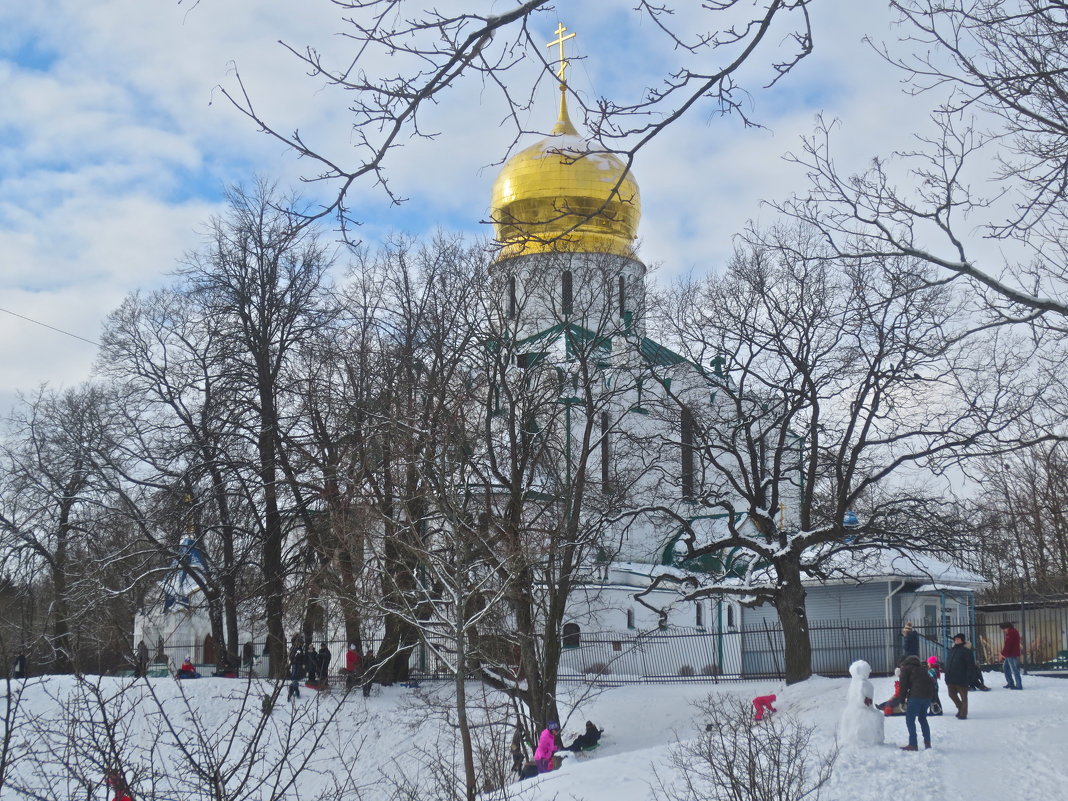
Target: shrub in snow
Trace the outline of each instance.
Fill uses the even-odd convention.
[[[672,750],[670,759],[674,770],[669,780],[658,775],[658,787],[655,792],[658,801],[815,801],[831,775],[838,750],[820,752],[811,744],[814,729],[781,712],[765,717],[760,723],[753,720],[751,702],[728,695],[711,695],[695,704],[701,731],[696,739],[678,743]]]

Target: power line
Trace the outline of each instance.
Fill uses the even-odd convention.
[[[81,336],[40,321],[25,316],[0,307],[0,311],[21,319],[49,329],[51,330],[96,346],[101,347],[100,343],[94,341]]]

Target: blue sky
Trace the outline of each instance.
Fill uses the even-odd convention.
[[[219,209],[224,186],[262,174],[292,188],[309,168],[230,107],[218,87],[235,88],[235,65],[265,116],[286,132],[295,128],[341,157],[350,152],[351,123],[342,94],[316,84],[278,40],[344,60],[352,43],[340,36],[340,10],[325,0],[186,0],[58,0],[0,6],[0,307],[94,340],[104,318],[131,291],[160,286],[185,252],[197,247],[202,223]],[[641,153],[634,168],[643,195],[642,256],[664,281],[684,272],[716,269],[731,252],[731,237],[751,218],[769,219],[759,202],[804,189],[804,176],[780,158],[809,133],[817,111],[841,118],[842,162],[860,168],[870,156],[906,146],[914,127],[922,125],[922,102],[901,92],[897,76],[861,40],[864,34],[889,36],[883,4],[835,0],[814,5],[817,52],[771,92],[753,91],[750,113],[768,127],[758,131],[700,108]],[[481,235],[497,161],[504,157],[515,133],[501,124],[505,108],[495,93],[470,80],[456,87],[426,118],[441,136],[407,143],[387,165],[395,190],[409,202],[395,207],[370,182],[357,187],[349,201],[363,237],[371,245],[393,230],[423,234],[439,227]],[[592,102],[600,96],[631,100],[679,58],[635,19],[628,0],[588,0],[560,5],[569,16],[562,21],[580,36],[572,44],[571,86]],[[0,312],[0,409],[7,410],[17,389],[30,390],[43,382],[66,387],[90,377],[94,346]],[[544,85],[525,125],[546,130],[555,119],[555,93]],[[446,0],[448,4],[498,12],[511,5],[511,0]],[[548,43],[559,18],[553,11],[534,20]]]

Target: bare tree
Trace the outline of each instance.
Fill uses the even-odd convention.
[[[830,125],[823,123],[795,159],[808,168],[813,188],[804,196],[779,205],[784,211],[818,226],[836,253],[852,256],[897,255],[923,260],[954,276],[973,281],[997,319],[1028,322],[1063,332],[1066,311],[1065,281],[1068,276],[1068,243],[1064,238],[1068,181],[1068,122],[1065,115],[1068,26],[1063,3],[1032,0],[953,0],[949,2],[903,0],[892,4],[901,14],[908,54],[880,46],[886,58],[903,69],[917,92],[937,93],[936,133],[919,141],[915,151],[877,159],[862,175],[844,175],[835,163]],[[988,222],[973,233],[985,214]]]
[[[108,317],[99,364],[100,370],[120,387],[125,433],[108,467],[120,511],[137,527],[141,538],[158,553],[157,568],[183,557],[183,539],[191,539],[211,565],[209,571],[187,571],[203,592],[214,638],[236,664],[238,641],[238,608],[253,560],[251,531],[255,529],[255,499],[247,490],[249,473],[254,471],[254,452],[243,435],[240,396],[231,353],[221,345],[218,322],[180,286],[147,296],[133,295]]]
[[[994,582],[988,595],[999,600],[1017,600],[1022,581],[1028,592],[1056,594],[1064,593],[1068,584],[1068,512],[1063,501],[1068,488],[1068,469],[1061,442],[984,460],[981,466],[981,491],[978,497],[979,518],[976,527],[980,540],[980,547],[974,557],[976,569]]]
[[[108,514],[108,491],[99,471],[100,455],[113,448],[115,427],[112,417],[114,407],[104,389],[89,385],[59,393],[42,388],[34,395],[24,399],[9,421],[8,439],[0,445],[0,526],[2,530],[1,548],[10,566],[18,565],[19,582],[24,590],[34,585],[47,600],[48,633],[42,637],[36,659],[56,672],[68,672],[74,667],[80,632],[77,622],[88,622],[102,610],[98,604],[107,601],[108,593],[100,590],[106,566],[120,563],[130,544],[112,536],[119,530]]]
[[[449,13],[432,6],[420,10],[398,0],[333,0],[344,13],[346,27],[341,33],[353,48],[335,64],[310,46],[286,45],[316,80],[342,92],[352,112],[354,154],[328,152],[313,132],[283,133],[262,115],[237,72],[235,88],[222,90],[228,99],[262,130],[316,165],[318,171],[305,179],[330,185],[334,199],[316,215],[336,213],[344,228],[349,221],[348,194],[363,177],[382,187],[394,202],[402,200],[390,190],[387,169],[392,151],[410,137],[434,138],[439,133],[427,127],[428,111],[461,81],[477,81],[501,94],[505,119],[518,137],[524,132],[521,118],[541,81],[556,82],[564,52],[546,48],[547,17],[555,8],[546,0],[524,0],[498,15],[464,11]],[[634,22],[659,39],[670,63],[658,85],[636,88],[632,97],[590,100],[574,95],[575,108],[581,107],[589,130],[606,150],[627,154],[628,159],[692,109],[738,115],[751,124],[745,111],[750,85],[772,86],[812,50],[807,0],[762,0],[753,4],[731,0],[693,5],[639,1],[629,10]],[[565,38],[560,27],[554,45]],[[753,61],[768,65],[754,70]]]
[[[285,668],[286,535],[291,526],[283,510],[286,486],[283,469],[285,435],[290,423],[286,416],[287,389],[286,372],[301,343],[330,322],[335,313],[327,298],[327,274],[333,262],[313,230],[300,225],[301,213],[290,210],[296,202],[279,197],[273,187],[261,180],[252,190],[231,189],[227,215],[213,220],[204,250],[191,254],[180,274],[205,313],[218,324],[218,334],[241,392],[245,433],[255,445],[257,506],[262,516],[258,528],[271,669],[280,677]]]
[[[712,798],[727,801],[785,801],[789,799],[819,799],[822,789],[830,779],[838,754],[837,747],[820,752],[812,743],[814,729],[784,715],[767,716],[758,727],[753,725],[751,705],[742,699],[728,695],[710,696],[695,704],[698,719],[708,725],[694,740],[678,743],[671,753],[670,762],[679,776],[676,781],[659,780],[655,798],[670,801],[697,798]]]
[[[1016,444],[1016,419],[1029,411],[1037,389],[1017,373],[1022,344],[996,332],[972,331],[967,306],[951,287],[936,285],[922,265],[899,258],[828,262],[815,232],[804,227],[775,231],[737,253],[724,277],[684,286],[670,296],[663,319],[700,377],[687,381],[676,376],[662,413],[679,433],[663,447],[681,452],[683,494],[691,503],[668,511],[681,530],[686,559],[716,558],[722,562],[701,580],[691,578],[688,599],[731,593],[774,606],[784,633],[787,682],[801,681],[811,675],[808,625],[805,610],[805,579],[855,576],[867,554],[883,549],[948,552],[957,546],[955,510],[929,482],[962,460]]]
[[[31,727],[20,733],[25,754],[12,777],[11,787],[27,798],[95,798],[101,785],[129,789],[131,796],[146,800],[190,797],[226,801],[273,801],[291,797],[304,778],[314,773],[320,797],[327,799],[355,798],[374,784],[360,766],[359,724],[340,727],[348,707],[336,699],[281,709],[262,702],[264,689],[272,702],[283,685],[256,680],[225,682],[210,692],[206,686],[191,694],[182,682],[79,676],[69,683],[54,682],[39,688],[46,703],[39,705]],[[220,719],[218,704],[233,712]]]

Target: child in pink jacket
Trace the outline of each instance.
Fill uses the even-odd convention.
[[[552,758],[556,749],[556,734],[560,728],[559,723],[550,720],[540,735],[537,747],[534,754],[534,761],[540,773],[544,773],[552,770]]]

